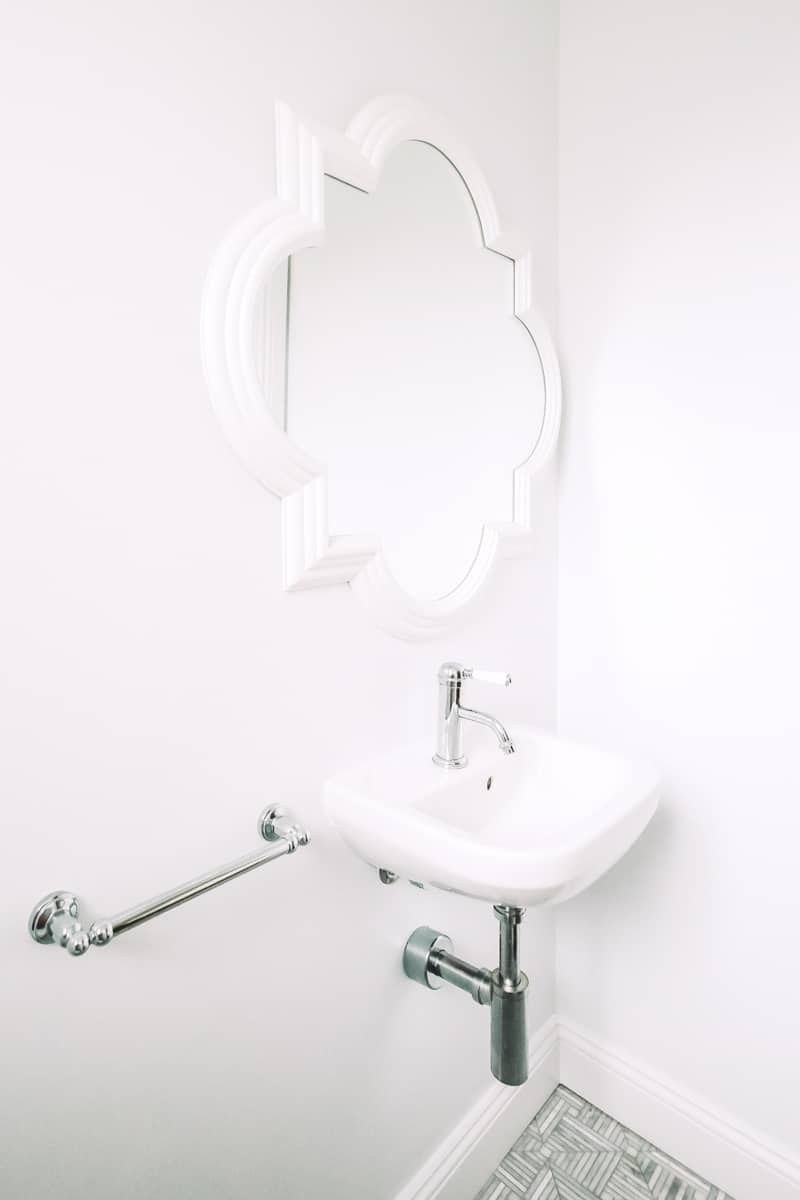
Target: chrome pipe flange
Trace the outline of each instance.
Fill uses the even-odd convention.
[[[430,971],[430,956],[435,951],[440,950],[450,954],[454,951],[452,940],[446,935],[423,925],[416,929],[409,938],[403,951],[403,967],[406,975],[411,979],[433,990],[441,988],[445,981]]]

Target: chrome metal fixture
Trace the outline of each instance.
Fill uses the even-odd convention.
[[[450,938],[428,927],[418,927],[407,941],[403,955],[403,969],[410,979],[431,989],[438,989],[446,982],[468,993],[477,1004],[491,1006],[491,1073],[502,1083],[514,1086],[524,1083],[528,1077],[528,1054],[526,1012],[527,976],[520,970],[518,929],[525,909],[507,906],[495,906],[494,910],[500,923],[499,948],[499,967],[494,971],[473,965],[455,956]]]
[[[57,943],[74,956],[83,955],[92,945],[103,946],[119,935],[214,888],[308,844],[309,833],[296,823],[292,815],[277,804],[267,808],[259,817],[259,833],[270,845],[266,848],[234,861],[109,918],[96,921],[87,929],[81,925],[79,901],[73,893],[64,891],[50,893],[34,909],[29,919],[29,931],[34,940],[43,944]]]
[[[465,707],[461,703],[461,688],[464,680],[470,679],[509,687],[511,683],[511,676],[503,673],[475,670],[454,662],[446,662],[440,665],[438,675],[439,695],[436,751],[432,759],[438,766],[449,769],[466,767],[468,761],[463,752],[462,719],[484,725],[493,730],[504,754],[512,754],[515,750],[513,742],[503,725],[495,718],[488,714]]]

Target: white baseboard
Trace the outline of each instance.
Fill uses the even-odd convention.
[[[557,1021],[552,1018],[532,1036],[529,1079],[522,1087],[512,1088],[497,1083],[490,1086],[453,1131],[441,1144],[404,1188],[396,1195],[396,1200],[472,1200],[517,1138],[558,1084]]]
[[[683,1088],[674,1081],[570,1021],[553,1017],[533,1035],[529,1081],[518,1089],[493,1083],[397,1196],[395,1200],[471,1200],[559,1082],[633,1129],[670,1155],[738,1200],[798,1200],[800,1196],[800,1156],[736,1120],[717,1106]]]
[[[797,1200],[800,1195],[800,1156],[776,1144],[701,1097],[696,1096],[653,1069],[604,1042],[589,1031],[561,1018],[558,1022],[559,1071],[561,1083],[605,1111],[738,1200]]]

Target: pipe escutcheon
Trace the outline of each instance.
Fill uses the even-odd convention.
[[[442,988],[444,980],[429,972],[430,955],[435,950],[443,950],[451,954],[453,950],[453,944],[449,936],[424,926],[416,929],[408,939],[403,952],[403,968],[406,975],[411,979],[433,990]]]

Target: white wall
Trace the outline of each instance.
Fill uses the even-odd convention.
[[[559,1010],[791,1148],[800,1146],[800,985],[797,866],[800,825],[800,662],[798,553],[800,386],[797,349],[800,306],[800,74],[800,21],[794,1],[643,4],[638,0],[562,0],[561,13],[560,146],[560,323],[567,406],[560,523],[559,716],[561,731],[650,758],[665,779],[664,808],[636,849],[610,876],[559,913]]]
[[[110,5],[48,2],[5,7],[0,68],[2,143],[0,509],[3,523],[2,818],[0,1171],[8,1200],[162,1197],[390,1197],[488,1085],[488,1018],[457,993],[433,996],[403,980],[398,959],[406,935],[420,922],[446,928],[464,955],[490,961],[497,927],[489,908],[403,886],[382,889],[327,830],[319,805],[322,779],[354,759],[432,730],[435,664],[448,655],[514,672],[515,688],[501,699],[507,721],[553,722],[555,692],[555,516],[548,484],[536,558],[507,568],[490,609],[452,637],[425,645],[404,645],[370,629],[345,589],[287,595],[280,592],[279,507],[235,461],[210,411],[200,363],[199,304],[208,259],[230,224],[272,190],[274,98],[339,128],[372,95],[410,91],[441,111],[471,145],[494,185],[503,219],[531,232],[540,302],[555,315],[556,4],[506,0],[502,14],[479,0],[374,5],[367,0]],[[24,927],[32,902],[57,885],[80,892],[92,917],[117,909],[256,846],[255,816],[270,797],[291,801],[313,830],[315,845],[77,960],[32,945]],[[534,981],[532,1026],[553,1011],[551,919],[542,915],[526,925],[526,962]]]

